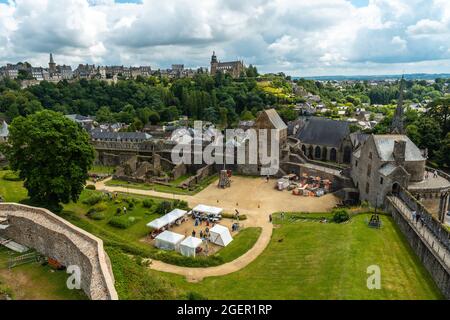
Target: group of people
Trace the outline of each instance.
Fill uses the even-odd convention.
[[[437,178],[439,176],[437,170],[434,170],[432,174],[433,174],[433,178]],[[425,179],[428,179],[430,177],[430,173],[431,172],[427,171],[425,173]]]
[[[209,239],[209,229],[207,226],[204,231],[202,230],[200,230],[199,234],[199,238],[203,240],[205,240]],[[192,237],[196,237],[197,233],[194,228],[191,234]]]

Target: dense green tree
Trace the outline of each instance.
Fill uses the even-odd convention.
[[[450,168],[450,132],[448,132],[445,138],[446,139],[443,139],[441,143],[441,147],[438,152],[438,157],[437,157],[440,163],[448,168]]]
[[[88,134],[76,123],[56,112],[45,110],[26,117],[18,117],[11,123],[8,144],[4,150],[12,169],[18,171],[31,200],[35,203],[56,210],[61,208],[60,202],[67,203],[71,201],[77,201],[88,177],[88,171],[92,165],[94,158],[94,150],[90,143]]]

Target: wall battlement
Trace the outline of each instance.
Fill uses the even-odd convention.
[[[109,258],[104,250],[102,240],[71,224],[62,218],[45,209],[33,207],[12,203],[0,203],[0,212],[8,218],[9,226],[6,230],[2,231],[2,235],[24,245],[34,249],[45,256],[55,259],[65,266],[79,266],[81,273],[81,287],[88,297],[93,300],[118,300],[118,296],[114,286],[114,278]]]

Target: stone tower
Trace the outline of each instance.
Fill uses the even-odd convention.
[[[49,71],[50,74],[56,73],[56,63],[54,61],[52,53],[50,53]]]
[[[396,134],[404,134],[403,117],[404,116],[403,101],[404,81],[404,77],[402,76],[400,83],[399,97],[397,106],[391,126],[391,133]]]
[[[213,50],[213,54],[211,58],[211,66],[210,71],[211,75],[215,75],[215,74],[217,70],[218,61],[214,51]]]

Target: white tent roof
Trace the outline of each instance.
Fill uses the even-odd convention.
[[[184,235],[179,234],[169,231],[164,231],[155,238],[156,239],[160,241],[168,242],[169,243],[176,244],[180,242],[180,241],[184,239]]]
[[[180,245],[181,246],[185,246],[191,248],[196,248],[200,246],[202,244],[202,240],[198,238],[190,236],[189,237],[182,241]]]
[[[222,213],[223,209],[221,208],[204,205],[200,204],[201,205],[197,205],[193,210],[193,211],[203,213],[218,215],[221,213]]]
[[[165,216],[170,217],[170,220],[176,221],[178,219],[182,217],[186,214],[187,214],[187,211],[179,209],[174,209],[169,213]]]
[[[159,218],[154,220],[146,225],[148,226],[148,227],[156,229],[160,229],[169,224],[173,223],[180,218],[184,216],[187,212],[187,211],[179,209],[174,209],[174,210],[167,214]]]
[[[226,246],[230,243],[233,239],[228,228],[224,226],[216,224],[213,228],[210,229],[211,237],[212,238],[214,238],[214,234],[217,234],[222,240],[223,245]],[[212,242],[217,243],[216,239]]]

